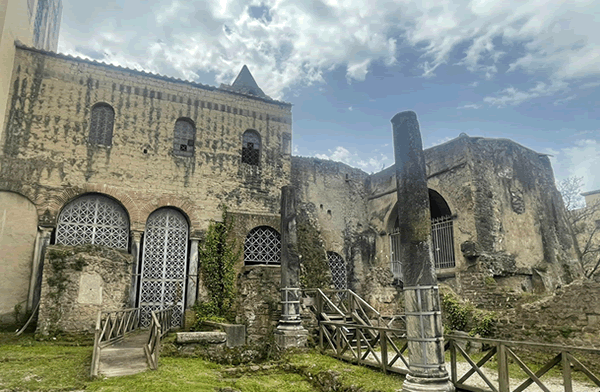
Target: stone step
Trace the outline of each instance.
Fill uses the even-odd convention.
[[[147,361],[143,348],[108,347],[101,350],[99,368],[99,373],[106,377],[111,377],[136,374],[144,371],[148,368]]]

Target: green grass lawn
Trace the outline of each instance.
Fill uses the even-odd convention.
[[[364,391],[394,392],[402,387],[402,378],[394,375],[385,375],[369,368],[354,366],[314,352],[291,355],[277,363],[241,367],[234,369],[197,358],[161,357],[159,369],[130,376],[91,380],[89,376],[92,348],[87,341],[37,341],[30,335],[18,338],[8,333],[0,333],[0,390],[17,391],[142,391],[146,392],[161,391],[206,391],[215,392],[227,387],[244,392],[300,392],[319,391],[318,382],[332,382],[338,385],[362,387]]]

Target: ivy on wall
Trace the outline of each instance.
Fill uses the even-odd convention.
[[[300,282],[302,288],[330,288],[331,282],[331,274],[328,263],[325,249],[323,245],[323,241],[318,230],[309,224],[300,222],[297,226],[298,244],[298,249],[301,259],[300,263],[301,267]]]
[[[223,322],[232,319],[231,311],[235,298],[235,275],[234,266],[241,256],[241,249],[235,240],[229,237],[233,226],[233,217],[227,214],[227,208],[222,205],[222,222],[210,221],[205,240],[199,244],[199,271],[208,294],[208,300],[197,304],[195,308],[197,321],[197,325],[204,320],[209,320]]]

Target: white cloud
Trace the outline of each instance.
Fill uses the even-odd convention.
[[[576,98],[576,95],[572,95],[565,98],[559,99],[554,102],[554,106],[557,106],[563,104]]]
[[[349,108],[348,106],[348,111],[353,111],[353,107],[351,105]]]
[[[314,155],[316,158],[341,162],[353,167],[359,168],[366,172],[371,173],[380,171],[386,166],[388,166],[393,163],[385,154],[372,152],[370,156],[365,158],[360,156],[356,153],[352,153],[347,149],[341,146],[337,146],[334,150],[329,149],[327,154],[318,153]]]
[[[496,96],[489,96],[484,98],[483,101],[493,106],[500,107],[512,106],[517,105],[535,98],[552,95],[558,92],[566,90],[567,86],[566,82],[560,81],[555,81],[550,84],[539,82],[533,87],[525,91],[517,89],[513,87],[509,87],[503,90]]]
[[[588,191],[600,189],[600,177],[597,168],[600,167],[600,140],[587,138],[577,140],[570,145],[559,150],[547,150],[554,156],[550,158],[554,169],[557,182],[571,176],[583,177],[584,191]],[[600,129],[593,132],[596,135],[600,134]]]
[[[482,106],[481,105],[475,104],[468,104],[461,106],[456,109],[478,109]]]
[[[550,80],[571,82],[578,78],[593,78],[600,75],[600,36],[597,32],[597,17],[600,3],[590,0],[523,0],[426,1],[404,0],[393,5],[386,0],[374,0],[367,5],[359,0],[334,1],[270,0],[263,1],[229,0],[214,2],[203,0],[130,0],[119,7],[108,5],[101,10],[91,10],[88,2],[64,0],[65,13],[59,49],[70,54],[98,53],[103,61],[196,80],[200,73],[211,73],[217,82],[230,83],[243,64],[247,64],[263,89],[277,99],[292,87],[323,82],[323,72],[342,66],[349,81],[364,81],[374,61],[388,65],[395,64],[407,49],[421,54],[414,66],[423,70],[423,76],[434,77],[437,68],[449,62],[451,55],[460,47],[459,64],[489,79],[510,66],[509,71],[541,72]],[[265,8],[261,17],[251,16],[251,7]]]

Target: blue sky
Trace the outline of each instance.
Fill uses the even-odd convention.
[[[64,0],[59,52],[210,84],[231,83],[243,65],[247,64],[261,88],[271,97],[293,103],[294,154],[338,160],[371,173],[394,164],[390,119],[399,111],[413,109],[418,115],[426,148],[453,139],[463,132],[475,136],[511,139],[539,152],[550,154],[558,181],[572,175],[583,177],[584,191],[600,189],[600,44],[600,1],[550,0],[525,1],[500,0],[447,1],[331,0],[206,1],[194,0],[125,0],[98,2]]]

